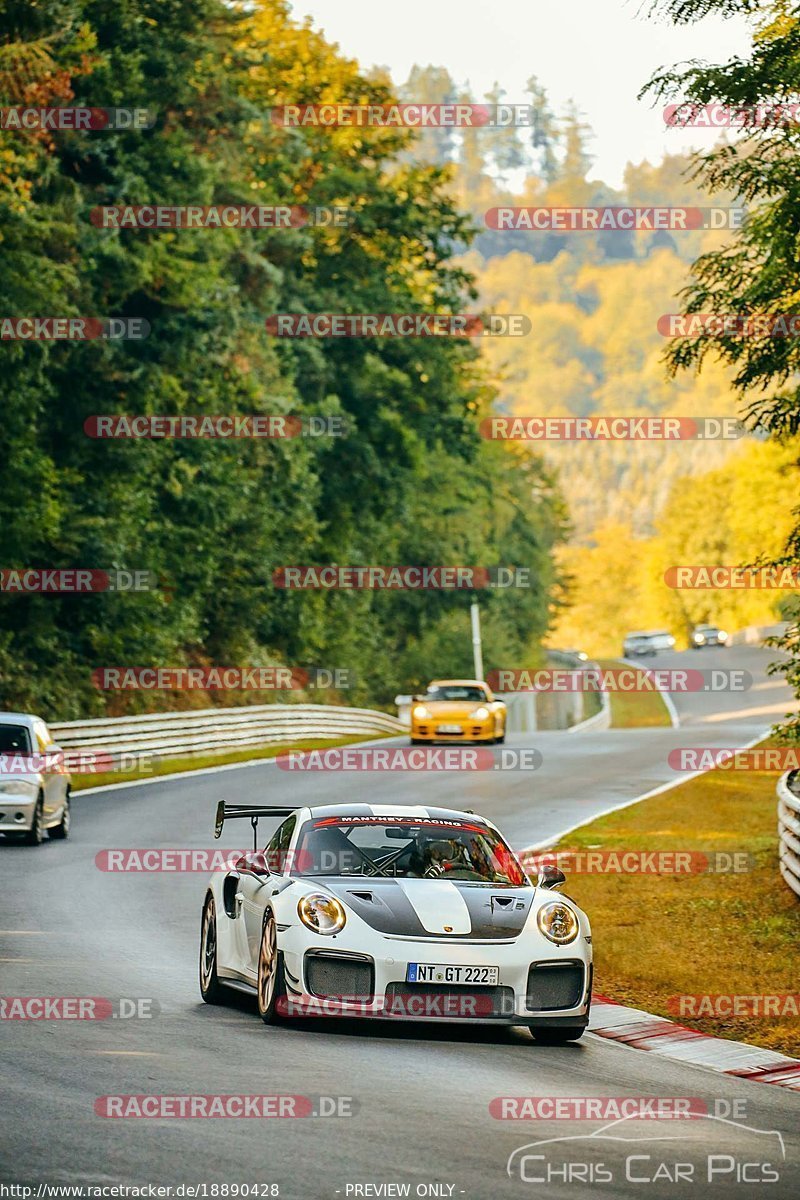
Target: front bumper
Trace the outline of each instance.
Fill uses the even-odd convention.
[[[287,994],[287,1015],[374,1018],[473,1024],[584,1026],[588,1023],[592,981],[592,948],[582,931],[574,943],[561,947],[527,931],[511,942],[426,938],[413,939],[375,934],[362,937],[357,930],[342,944],[342,935],[323,939],[294,926],[280,934]],[[409,962],[499,967],[497,986],[431,984],[417,985],[405,982]],[[344,971],[351,966],[361,983],[355,987],[327,993],[315,989],[312,982],[320,976],[309,964],[338,961]],[[546,992],[556,1003],[532,1004]],[[561,1005],[558,1001],[566,998],[567,983],[571,1002]],[[556,989],[551,985],[556,976],[560,976]]]
[[[494,720],[472,721],[466,719],[434,720],[425,721],[412,720],[410,736],[413,740],[423,742],[449,742],[456,743],[493,742],[496,736]],[[437,731],[440,725],[459,726],[460,733]]]
[[[0,791],[0,833],[19,832],[28,832],[32,826],[35,807],[38,794],[35,790],[29,796],[20,794],[8,793]]]

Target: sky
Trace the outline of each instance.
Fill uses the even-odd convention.
[[[658,68],[694,59],[718,62],[747,53],[751,36],[744,18],[722,21],[714,17],[681,29],[641,16],[642,0],[404,0],[400,5],[377,4],[374,0],[291,0],[295,18],[309,17],[348,56],[357,58],[364,67],[387,66],[396,82],[405,81],[414,63],[446,66],[457,83],[469,82],[471,94],[479,101],[496,80],[506,90],[508,102],[525,103],[524,85],[535,74],[545,88],[557,113],[572,98],[596,135],[589,148],[595,160],[591,175],[619,187],[627,161],[659,161],[665,153],[709,146],[716,139],[711,132],[665,127],[660,106],[636,99],[638,90]]]

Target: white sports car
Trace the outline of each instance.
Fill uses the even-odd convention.
[[[228,987],[256,994],[259,1014],[267,1024],[286,1016],[335,1015],[527,1025],[540,1042],[562,1043],[579,1039],[588,1023],[592,978],[591,934],[587,917],[571,899],[556,896],[552,889],[565,882],[562,872],[546,866],[533,884],[494,825],[473,813],[436,808],[355,803],[295,809],[221,804],[217,809],[216,837],[227,818],[250,818],[256,843],[258,817],[286,817],[264,850],[243,854],[231,869],[217,871],[210,880],[202,909],[199,988],[206,1003],[224,1003]]]

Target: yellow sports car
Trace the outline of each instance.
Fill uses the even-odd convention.
[[[505,741],[507,709],[504,703],[496,699],[486,683],[478,680],[434,680],[428,686],[426,694],[415,696],[411,711],[411,744],[441,741],[459,741],[501,743]]]

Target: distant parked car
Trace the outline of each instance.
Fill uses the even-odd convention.
[[[30,714],[0,711],[0,832],[14,835],[31,845],[40,845],[47,830],[50,838],[61,839],[68,837],[70,820],[70,791],[71,777],[64,764],[63,750],[55,744],[46,724],[41,718]]]
[[[629,657],[654,655],[660,652],[672,650],[675,645],[675,638],[667,631],[632,632],[625,638],[623,648],[623,657]]]
[[[728,644],[729,634],[715,625],[703,624],[695,626],[692,632],[690,645],[696,650],[707,646],[715,646],[724,647]]]

